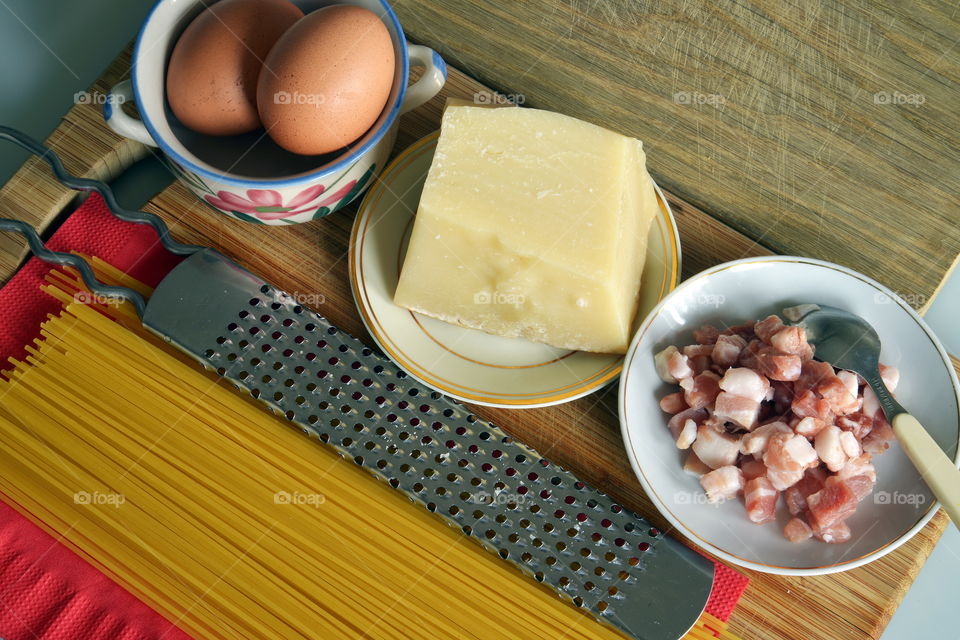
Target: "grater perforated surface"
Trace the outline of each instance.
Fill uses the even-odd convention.
[[[638,638],[678,638],[692,626],[703,609],[712,586],[713,565],[683,545],[666,537],[639,517],[474,414],[468,408],[420,384],[381,355],[330,324],[327,320],[210,249],[186,259],[157,287],[144,315],[144,325],[188,352],[308,434],[321,440],[386,482],[540,582],[545,583],[580,608]]]

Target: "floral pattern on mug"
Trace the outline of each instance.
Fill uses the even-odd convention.
[[[203,197],[213,206],[226,211],[252,216],[261,221],[276,220],[288,218],[336,203],[353,189],[357,181],[351,180],[333,194],[316,201],[326,190],[325,185],[315,185],[303,190],[284,204],[282,195],[278,191],[270,189],[250,189],[246,191],[246,197],[222,190],[213,195],[207,194]]]

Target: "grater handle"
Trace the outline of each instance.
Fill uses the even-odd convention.
[[[52,251],[46,247],[40,237],[32,227],[22,221],[8,218],[0,218],[0,231],[5,231],[19,233],[25,237],[31,250],[36,257],[45,262],[53,264],[69,266],[77,269],[86,285],[94,295],[101,296],[107,298],[127,300],[132,303],[136,310],[138,315],[142,317],[146,306],[143,296],[137,292],[126,287],[107,285],[99,282],[89,264],[82,258],[74,254]]]
[[[34,138],[16,129],[6,126],[0,126],[0,140],[9,141],[43,159],[49,164],[58,181],[73,190],[98,193],[104,200],[111,213],[118,218],[127,222],[149,225],[156,231],[164,248],[175,255],[190,255],[204,248],[199,246],[180,243],[173,239],[166,224],[155,214],[123,208],[116,199],[110,187],[102,181],[74,176],[68,172],[57,154]]]

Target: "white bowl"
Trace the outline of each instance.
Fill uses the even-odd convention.
[[[881,557],[905,542],[931,519],[939,505],[902,449],[895,442],[887,452],[874,458],[878,477],[874,492],[863,501],[848,522],[853,535],[849,543],[828,544],[813,540],[797,544],[785,540],[781,530],[790,517],[781,499],[775,524],[756,525],[747,520],[742,499],[708,505],[697,478],[682,471],[682,452],[676,448],[665,426],[667,417],[658,407],[659,398],[676,389],[662,382],[656,373],[652,356],[667,345],[693,344],[691,331],[705,323],[726,326],[760,318],[798,303],[813,302],[844,308],[865,318],[876,330],[883,343],[881,362],[900,368],[901,377],[896,397],[926,428],[950,458],[956,460],[960,430],[960,387],[949,359],[934,333],[908,305],[886,287],[850,269],[814,259],[777,256],[741,260],[723,264],[688,279],[661,301],[641,325],[628,352],[620,385],[620,412],[622,433],[631,463],[645,491],[664,516],[683,534],[723,560],[762,572],[791,575],[817,575],[848,570]]]

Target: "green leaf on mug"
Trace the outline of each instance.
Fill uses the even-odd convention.
[[[331,211],[329,208],[324,206],[317,209],[317,210],[312,217],[312,220],[317,220],[327,216]]]
[[[258,224],[264,224],[262,221],[256,218],[240,212],[234,210],[230,212],[234,215],[234,216],[243,221]]]

